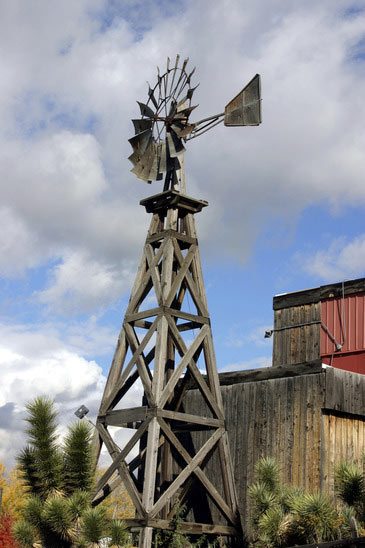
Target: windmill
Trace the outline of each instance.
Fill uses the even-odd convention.
[[[135,518],[127,521],[128,525],[140,531],[139,547],[151,547],[153,528],[170,529],[171,521],[183,505],[187,509],[179,530],[186,533],[237,536],[240,531],[240,522],[222,400],[220,389],[196,232],[194,215],[208,205],[206,201],[194,199],[186,194],[184,170],[185,143],[197,137],[221,122],[228,126],[259,125],[261,120],[260,78],[257,74],[249,83],[225,108],[223,112],[195,122],[189,121],[193,111],[192,98],[197,86],[191,87],[194,70],[187,72],[188,59],[183,61],[177,56],[173,65],[168,58],[166,72],[157,74],[157,82],[153,88],[149,85],[147,103],[139,102],[140,117],[133,120],[135,134],[129,141],[133,150],[129,159],[133,165],[132,172],[145,182],[163,181],[163,191],[139,202],[152,216],[139,267],[126,312],[96,422],[98,437],[97,455],[104,444],[112,462],[98,482],[93,503],[98,504],[121,483],[125,485],[136,509]],[[119,447],[110,431],[116,428],[130,428],[130,439],[123,448]],[[125,403],[138,382],[143,386],[143,399],[137,407],[131,407]],[[200,401],[200,415],[189,413],[187,392]],[[221,476],[213,477],[208,473],[211,459],[219,459]]]

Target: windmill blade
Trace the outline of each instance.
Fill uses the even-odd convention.
[[[146,116],[150,118],[152,118],[154,117],[154,113],[150,107],[149,107],[145,104],[141,102],[137,101],[138,105],[139,105],[141,114],[142,116]]]
[[[238,95],[227,104],[225,108],[224,123],[227,126],[253,126],[261,124],[261,88],[260,75],[256,74],[254,78],[248,83]]]
[[[174,89],[172,92],[173,95],[178,96],[183,88],[185,84],[187,81],[187,77],[185,72],[185,68],[188,62],[189,58],[188,58],[184,60],[179,77],[176,84]],[[180,87],[179,91],[177,91],[181,82],[183,82],[181,86]]]
[[[178,68],[178,64],[180,57],[179,53],[178,55],[177,53],[176,58],[175,65],[172,79],[170,87],[170,91],[169,94],[171,95],[175,78],[177,69]]]
[[[159,144],[160,148],[160,152],[159,153],[160,157],[159,168],[159,173],[162,179],[163,174],[166,173],[167,169],[167,155],[166,144],[167,143],[163,142]]]
[[[158,173],[159,173],[160,153],[160,147],[159,143],[157,146],[154,142],[154,152],[153,161],[148,174],[148,181],[149,183],[157,179]]]
[[[178,156],[179,155],[186,150],[185,149],[185,148],[182,142],[182,141],[173,129],[170,126],[170,132],[172,139],[174,143],[175,150]]]
[[[195,87],[191,88],[190,87],[188,91],[187,92],[187,97],[190,101],[191,100],[194,92],[199,86],[201,84],[197,84]]]
[[[174,117],[176,119],[183,119],[186,118],[187,120],[191,113],[198,105],[194,105],[196,106],[192,106],[185,108],[181,109]]]
[[[132,122],[134,126],[135,131],[135,135],[136,134],[140,133],[148,129],[152,130],[152,120],[147,118],[143,118],[145,119],[132,119]]]
[[[149,98],[152,102],[156,109],[158,108],[158,104],[156,99],[154,95],[154,91],[149,84],[148,94]]]
[[[196,68],[195,66],[193,69],[187,77],[186,81],[189,85],[190,83],[191,78],[195,72]]]
[[[172,124],[171,128],[172,127],[176,134],[180,139],[184,139],[193,132],[195,128],[195,124],[189,124],[185,125],[181,129],[176,126],[176,124]]]
[[[134,167],[140,160],[141,156],[139,152],[140,151],[134,151],[128,158],[128,159],[133,165]]]
[[[149,182],[151,169],[155,158],[155,143],[151,143],[151,145],[146,151],[143,157],[143,160],[144,166],[141,172],[139,177],[143,180]]]
[[[177,104],[176,109],[177,112],[180,112],[185,109],[183,108],[188,108],[187,105],[188,101],[188,97],[186,96],[180,100]]]
[[[171,131],[166,134],[166,141],[169,153],[170,158],[174,158],[179,156],[178,155],[182,153],[185,149],[181,141],[174,132]]]
[[[145,151],[149,144],[152,139],[152,131],[149,129],[146,130],[141,132],[137,134],[128,140],[134,150],[138,150],[141,154]]]
[[[154,157],[155,147],[153,141],[145,151],[138,162],[131,171],[131,172],[135,174],[138,178],[148,182],[148,176],[151,169]]]

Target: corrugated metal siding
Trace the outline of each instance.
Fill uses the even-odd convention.
[[[322,324],[320,340],[321,356],[325,363],[329,363],[333,366],[357,372],[365,373],[365,293],[350,295],[340,298],[332,298],[321,301],[321,318]],[[336,343],[341,344],[342,348],[339,352],[336,349]]]

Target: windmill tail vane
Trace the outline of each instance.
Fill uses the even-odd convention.
[[[194,122],[189,120],[191,114],[198,105],[192,105],[193,95],[199,84],[192,86],[191,80],[196,68],[189,73],[187,69],[188,59],[184,60],[179,67],[180,57],[178,54],[173,65],[168,57],[165,73],[161,73],[157,68],[157,83],[152,87],[148,83],[148,98],[146,104],[137,100],[140,110],[140,118],[132,120],[134,127],[135,135],[129,139],[133,152],[128,158],[133,165],[132,172],[140,179],[148,183],[165,179],[165,189],[169,187],[170,182],[174,180],[174,175],[182,166],[182,157],[185,151],[184,143],[201,135],[223,122],[225,126],[253,126],[261,124],[261,90],[260,77],[257,73],[252,80],[226,105],[224,111]]]

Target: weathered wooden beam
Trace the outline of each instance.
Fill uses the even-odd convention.
[[[222,525],[210,524],[191,522],[185,522],[183,521],[179,523],[179,530],[185,534],[194,534],[192,535],[208,534],[226,536],[234,536],[238,533],[234,527]],[[127,519],[123,520],[128,528],[134,528],[152,527],[157,529],[170,530],[174,530],[174,525],[168,520],[147,518],[145,519]]]
[[[147,238],[146,243],[151,244],[157,241],[162,241],[167,238],[173,238],[179,241],[179,242],[183,242],[189,244],[197,244],[197,239],[177,231],[169,229],[156,233],[151,236]]]
[[[216,428],[223,427],[225,422],[224,420],[194,415],[192,414],[173,411],[163,409],[157,411],[157,416],[169,419],[176,421],[179,421]]]
[[[99,419],[103,422],[103,419],[108,426],[121,426],[127,423],[135,422],[140,421],[144,421],[147,417],[147,409],[146,405],[141,407],[137,407],[117,410],[108,411],[105,416],[99,415]]]

